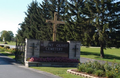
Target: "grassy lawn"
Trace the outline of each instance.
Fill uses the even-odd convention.
[[[13,59],[15,58],[15,55],[4,52],[0,52],[0,53]]]
[[[6,42],[9,44],[5,44],[8,45],[16,45],[16,42]],[[1,42],[0,40],[0,44],[4,44],[5,42]]]
[[[63,78],[85,78],[83,77],[71,74],[66,72],[68,69],[77,69],[73,67],[30,67],[32,68],[43,71],[54,74],[55,75],[59,76]]]
[[[107,61],[112,62],[120,62],[120,49],[114,48],[109,49],[111,48],[108,48],[104,50],[105,58],[104,59],[100,58],[100,48],[98,47],[92,47],[88,48],[84,47],[81,47],[81,57],[84,57],[94,59]]]

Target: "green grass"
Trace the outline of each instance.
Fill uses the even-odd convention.
[[[6,43],[9,43],[5,45],[16,45],[16,42],[11,42],[13,41],[9,42]],[[0,40],[0,44],[4,44],[6,42],[1,42]]]
[[[0,53],[13,59],[15,58],[15,55],[4,52],[0,52]]]
[[[68,73],[67,72],[68,69],[77,69],[73,67],[30,67],[41,71],[43,71],[54,74],[55,75],[59,76],[63,78],[85,78],[80,76],[79,76]]]
[[[111,48],[108,48],[104,50],[105,58],[103,59],[104,58],[100,58],[100,48],[98,47],[92,47],[88,48],[84,47],[81,47],[81,55],[80,56],[82,57],[94,59],[107,61],[112,62],[120,62],[120,49],[114,48],[109,49]]]

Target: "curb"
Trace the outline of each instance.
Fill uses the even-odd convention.
[[[81,76],[87,78],[98,78],[100,77],[96,77],[86,74],[88,75],[81,73],[77,73],[79,72],[72,71],[72,69],[68,69],[70,70],[67,70],[67,72],[72,74]]]

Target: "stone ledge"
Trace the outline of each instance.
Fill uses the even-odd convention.
[[[73,74],[81,76],[87,78],[99,78],[101,77],[96,77],[86,74],[80,73],[73,71],[71,70],[73,69],[69,69],[68,71],[67,69],[67,72]]]
[[[65,63],[53,62],[32,62],[26,61],[25,64],[26,67],[33,67],[33,66],[37,67],[44,66],[57,67],[77,67],[78,63]]]

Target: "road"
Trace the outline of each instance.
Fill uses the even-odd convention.
[[[82,63],[91,62],[89,61],[93,62],[96,61],[100,63],[101,64],[105,64],[107,62],[102,60],[97,60],[88,58],[80,57],[80,62]],[[108,62],[109,66],[110,65],[114,64],[112,62]]]
[[[0,78],[60,78],[60,77],[53,75],[52,74],[41,71],[36,70],[31,68],[28,68],[22,65],[16,64],[14,60],[0,54]]]
[[[9,46],[11,48],[16,48],[16,46],[14,45],[2,44],[0,44],[0,45]]]

